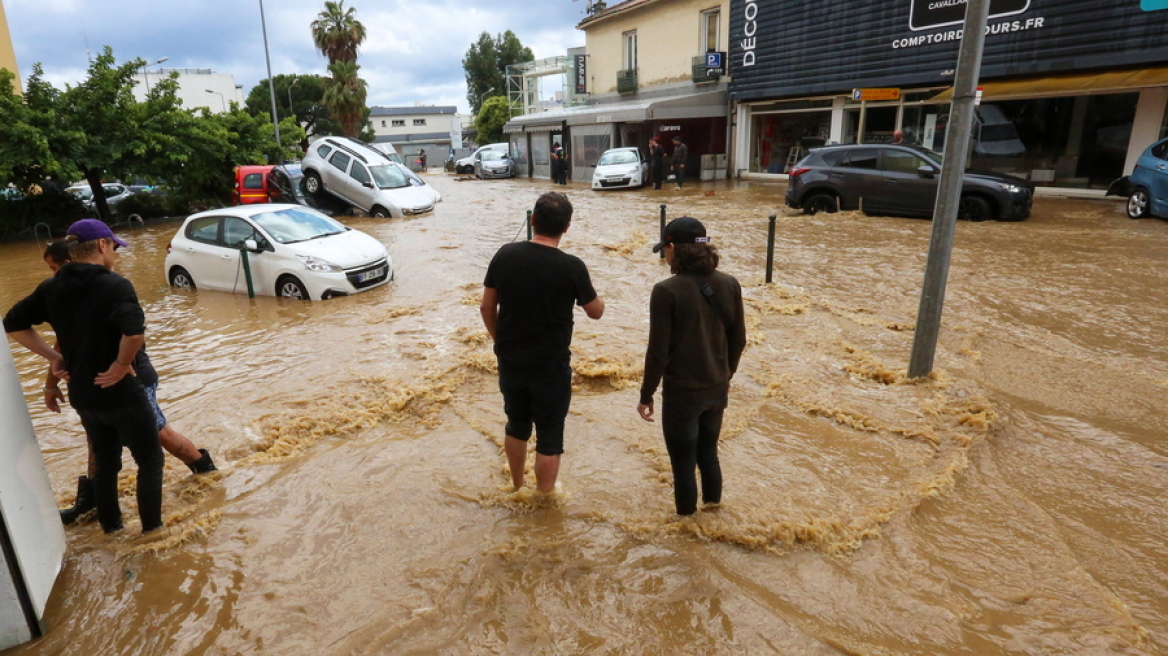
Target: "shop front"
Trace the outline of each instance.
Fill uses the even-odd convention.
[[[893,4],[863,0],[830,0],[812,5],[762,0],[732,2],[732,69],[730,93],[735,105],[734,170],[741,176],[783,175],[811,148],[822,144],[890,142],[899,130],[905,140],[943,152],[962,16],[932,10],[938,3],[903,0]],[[1168,60],[1168,47],[1159,35],[1168,31],[1168,11],[1142,11],[1137,1],[1104,5],[1033,0],[1019,3],[992,2],[983,60],[980,99],[973,128],[970,166],[1018,175],[1042,185],[1101,188],[1130,170],[1140,152],[1168,130],[1168,68],[1154,65]],[[870,89],[894,91],[890,100],[859,101],[855,94]],[[830,26],[831,35],[805,28],[808,24]]]

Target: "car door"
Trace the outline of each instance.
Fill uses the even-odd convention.
[[[218,261],[221,268],[220,274],[226,290],[242,294],[248,290],[240,252],[246,240],[253,239],[258,245],[270,247],[259,231],[248,221],[235,217],[225,217],[222,222],[222,236]],[[267,251],[259,253],[249,253],[249,268],[256,293],[274,293],[275,281],[272,276],[273,259]]]
[[[351,163],[347,181],[354,203],[363,210],[369,211],[372,207],[376,189],[371,175],[367,167],[361,161],[355,160]]]
[[[879,193],[881,189],[881,174],[879,168],[879,151],[872,147],[849,148],[838,166],[828,172],[829,177],[833,177],[843,199],[842,208],[847,209],[858,209],[862,205],[864,209],[879,209]]]
[[[199,288],[221,291],[227,289],[227,283],[224,279],[223,247],[221,245],[221,231],[222,217],[211,216],[197,219],[187,224],[184,234],[187,240],[178,249],[182,254],[181,263],[188,271]]]
[[[1168,139],[1150,148],[1148,155],[1139,162],[1140,166],[1148,169],[1149,173],[1147,177],[1149,183],[1150,211],[1157,216],[1168,218]]]
[[[328,165],[322,173],[326,187],[333,193],[351,202],[354,201],[349,183],[348,171],[352,158],[343,151],[337,150],[328,159]]]
[[[937,192],[939,171],[929,162],[909,149],[890,147],[881,150],[882,190],[880,194],[879,205],[880,209],[897,215],[932,216]],[[925,176],[921,175],[921,167],[927,167],[933,174]]]

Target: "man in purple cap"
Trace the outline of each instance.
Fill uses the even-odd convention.
[[[145,319],[132,283],[111,270],[116,260],[116,249],[126,245],[99,219],[84,219],[69,226],[70,259],[56,275],[42,282],[34,292],[14,305],[4,317],[4,330],[16,341],[50,361],[54,374],[69,381],[70,401],[79,414],[97,464],[93,486],[100,524],[107,534],[123,528],[117,486],[123,444],[128,447],[138,466],[137,498],[143,533],[162,527],[161,500],[163,457],[154,416],[142,384],[132,373],[132,362],[144,343]],[[60,352],[53,349],[33,327],[48,321],[57,335]]]
[[[716,270],[720,259],[701,222],[691,217],[681,217],[667,224],[661,242],[654,246],[653,252],[663,251],[674,275],[654,285],[650,300],[650,326],[638,412],[645,421],[654,422],[654,393],[663,381],[662,429],[674,477],[676,513],[683,516],[696,513],[698,494],[695,468],[700,471],[702,500],[710,506],[721,503],[722,479],[717,446],[731,379],[736,370],[746,342],[744,316],[740,284],[734,277]]]

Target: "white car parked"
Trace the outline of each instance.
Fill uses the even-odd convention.
[[[322,137],[310,146],[301,164],[304,175],[305,190],[312,195],[328,192],[375,217],[401,217],[429,212],[442,197],[428,185],[415,183],[404,167],[395,163],[384,154],[358,140],[339,137]]]
[[[624,147],[606,150],[601,156],[597,162],[592,182],[593,190],[621,187],[641,187],[646,183],[648,175],[648,162],[637,147]]]
[[[496,151],[508,153],[510,149],[510,144],[505,142],[486,144],[478,148],[469,156],[459,159],[455,163],[455,172],[459,174],[470,173],[475,173],[475,157],[485,151]]]
[[[173,287],[246,293],[247,285],[240,252],[246,248],[255,293],[302,299],[325,299],[365,291],[389,282],[394,276],[392,262],[383,244],[369,235],[348,227],[311,208],[288,204],[251,204],[202,212],[190,216],[168,245],[164,268],[167,280]]]

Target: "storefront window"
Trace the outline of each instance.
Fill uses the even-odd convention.
[[[865,119],[863,143],[884,143],[892,141],[896,123],[897,106],[868,106],[865,110]],[[861,111],[858,106],[846,108],[844,116],[844,124],[843,143],[858,143],[857,134],[859,127]]]
[[[785,173],[807,153],[808,148],[823,145],[830,136],[831,111],[808,112],[759,115],[753,116],[753,126],[750,159],[750,172]]]
[[[536,133],[531,136],[532,162],[538,166],[548,166],[550,163],[550,139],[548,134],[544,133]]]

